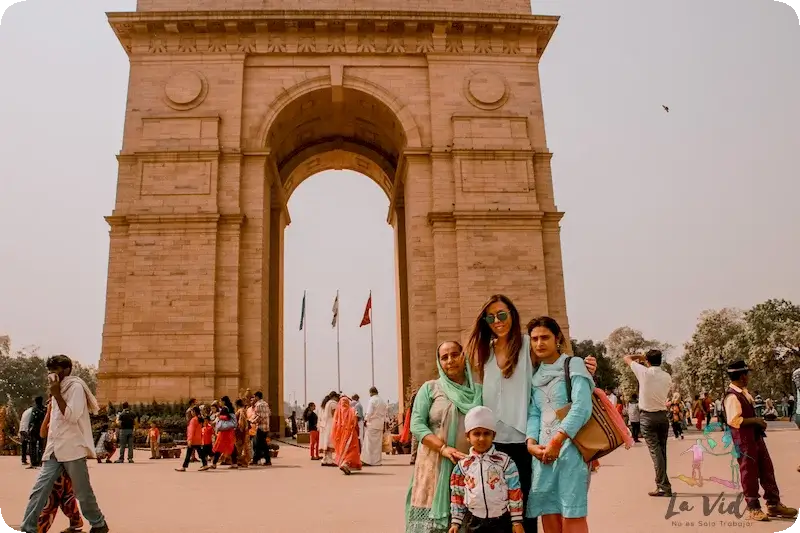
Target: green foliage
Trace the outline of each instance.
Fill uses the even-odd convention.
[[[619,383],[619,377],[611,361],[607,355],[604,343],[587,339],[579,341],[572,338],[571,343],[574,355],[583,359],[587,357],[592,356],[596,358],[598,367],[595,376],[595,380],[596,386],[604,390],[609,389],[615,389]]]
[[[718,396],[727,385],[727,377],[724,370],[728,363],[738,359],[745,359],[752,370],[749,387],[753,392],[758,391],[765,398],[778,399],[792,391],[791,374],[794,369],[800,367],[800,307],[786,300],[768,300],[744,312],[737,309],[708,310],[702,313],[691,340],[684,345],[684,354],[676,365],[674,378],[678,389],[685,398],[704,392],[711,392]]]
[[[642,332],[626,326],[613,330],[605,342],[607,353],[618,376],[619,390],[626,397],[638,392],[638,381],[633,373],[624,361],[624,356],[639,353],[643,353],[650,349],[659,349],[663,352],[665,357],[672,348],[670,344],[653,339],[645,339]]]
[[[0,398],[7,399],[18,413],[22,413],[25,409],[33,403],[33,399],[37,396],[46,396],[47,388],[47,373],[44,359],[38,356],[36,347],[25,347],[15,353],[0,350]]]

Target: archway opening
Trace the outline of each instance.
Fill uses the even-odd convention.
[[[384,399],[402,402],[409,369],[405,226],[402,175],[402,154],[407,145],[407,127],[392,108],[378,97],[346,85],[342,87],[322,87],[295,96],[272,118],[265,139],[272,167],[269,235],[264,244],[270,248],[269,282],[270,338],[279,340],[268,345],[271,402],[279,402],[285,409],[295,410],[309,401],[319,402],[324,394],[335,389],[365,397],[372,383],[373,350],[375,383]],[[359,328],[371,289],[373,324]],[[332,305],[339,290],[338,357]],[[306,294],[306,333],[299,329],[303,290]],[[308,187],[300,185],[313,176]]]
[[[302,409],[306,399],[319,404],[323,396],[332,390],[340,389],[347,394],[357,393],[365,399],[372,382],[372,352],[374,348],[374,370],[375,384],[383,399],[397,401],[397,322],[394,229],[385,222],[389,200],[383,191],[362,174],[350,171],[327,170],[314,175],[297,188],[287,204],[293,221],[285,230],[284,261],[284,370],[284,399],[291,409]],[[360,327],[370,293],[372,297],[371,324]],[[346,197],[348,202],[331,202],[331,198],[338,195]],[[338,308],[336,320],[333,309],[338,291]]]

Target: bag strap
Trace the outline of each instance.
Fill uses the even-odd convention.
[[[569,369],[570,364],[571,356],[568,356],[565,360],[564,364],[565,382],[567,394],[567,402],[571,404],[572,402],[572,386],[571,382],[570,367]]]

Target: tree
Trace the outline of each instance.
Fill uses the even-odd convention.
[[[742,311],[734,308],[725,308],[720,310],[707,310],[701,313],[695,330],[690,341],[684,343],[684,353],[680,361],[678,381],[680,382],[680,391],[684,398],[707,392],[719,396],[728,382],[725,369],[729,363],[737,359],[745,358],[748,351],[746,325]]]
[[[572,338],[571,343],[574,355],[583,359],[587,357],[592,356],[596,358],[598,367],[595,376],[595,380],[596,386],[604,390],[617,388],[619,382],[619,378],[617,373],[606,353],[606,346],[601,342],[596,342],[590,339],[580,341]]]
[[[772,299],[755,306],[743,314],[746,325],[746,334],[749,350],[748,365],[753,368],[751,390],[759,390],[764,395],[778,398],[792,390],[791,372],[800,365],[800,307],[787,300]]]
[[[644,352],[650,349],[660,349],[665,355],[673,347],[669,344],[653,339],[645,339],[641,331],[635,330],[627,326],[623,326],[612,331],[605,343],[608,355],[619,379],[619,390],[627,397],[638,391],[638,381],[633,373],[624,362],[624,356]]]
[[[78,361],[74,361],[72,374],[80,378],[86,382],[93,394],[96,394],[97,388],[97,368],[93,365],[89,365],[85,366]]]
[[[44,359],[39,356],[37,347],[25,347],[12,354],[0,355],[0,398],[8,397],[15,410],[21,412],[30,405],[36,396],[45,396],[47,389],[47,373]]]

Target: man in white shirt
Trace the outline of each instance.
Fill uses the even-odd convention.
[[[379,397],[377,387],[370,387],[370,398],[367,409],[365,420],[366,429],[363,441],[363,447],[361,455],[361,459],[364,464],[368,466],[380,466],[382,463],[382,455],[383,437],[388,411],[387,404]]]
[[[639,383],[639,398],[640,420],[642,432],[650,452],[655,469],[657,489],[648,495],[657,497],[672,497],[671,485],[667,473],[667,443],[670,426],[666,404],[672,384],[671,376],[661,368],[662,360],[662,351],[653,349],[648,351],[645,356],[637,355],[624,357],[624,359],[636,376]]]
[[[99,408],[97,401],[84,381],[72,375],[72,362],[66,355],[57,355],[47,359],[48,378],[50,382],[49,391],[52,397],[52,406],[48,436],[43,456],[43,465],[31,493],[20,530],[23,533],[38,533],[38,519],[50,496],[53,486],[64,470],[70,476],[81,511],[92,527],[89,533],[108,533],[109,529],[96,501],[88,476],[87,458],[96,459],[89,413],[96,413]]]
[[[29,406],[23,413],[21,417],[18,434],[21,442],[21,455],[22,465],[28,465],[27,457],[29,449],[29,429],[31,418],[31,414],[33,410],[33,406]]]

